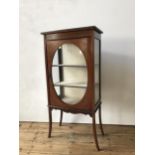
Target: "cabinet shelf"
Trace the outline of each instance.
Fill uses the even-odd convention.
[[[58,86],[67,87],[82,88],[86,88],[87,87],[87,83],[85,82],[69,82],[61,81],[63,82],[58,82],[54,83],[54,86]]]
[[[65,64],[55,64],[51,66],[54,67],[76,67],[85,68],[87,66],[85,65],[71,65],[67,64],[69,65]]]

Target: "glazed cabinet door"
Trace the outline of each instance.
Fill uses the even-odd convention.
[[[51,105],[61,108],[90,109],[90,103],[88,102],[92,101],[91,91],[88,89],[92,89],[92,85],[91,78],[89,78],[89,74],[91,73],[91,66],[90,62],[91,58],[89,43],[89,38],[81,38],[79,39],[59,40],[48,41],[46,42],[47,50],[47,58],[49,79],[51,103]]]

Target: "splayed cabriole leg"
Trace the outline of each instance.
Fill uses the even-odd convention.
[[[62,109],[61,111],[60,109],[60,119],[59,126],[62,126],[63,112]]]
[[[51,137],[52,127],[52,110],[49,106],[48,110],[49,112],[49,130],[48,137],[50,138]]]
[[[104,132],[102,124],[102,120],[101,109],[101,104],[99,107],[99,119],[100,129],[103,136],[104,134]]]
[[[96,146],[97,150],[100,151],[100,150],[97,138],[96,127],[95,114],[95,112],[92,117],[92,121],[93,125],[92,123],[93,127],[93,133]]]

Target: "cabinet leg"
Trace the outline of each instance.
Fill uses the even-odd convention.
[[[101,104],[99,107],[99,119],[100,129],[103,136],[104,134],[104,130],[103,129],[102,122],[101,109]]]
[[[93,133],[96,146],[97,150],[100,151],[100,150],[97,138],[96,127],[95,114],[95,112],[92,117],[93,129]]]
[[[50,138],[51,137],[52,127],[52,110],[49,106],[48,111],[49,109],[49,130],[48,137]]]
[[[62,126],[63,112],[62,109],[61,111],[60,109],[60,119],[59,126]]]

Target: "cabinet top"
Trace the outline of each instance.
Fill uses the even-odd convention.
[[[45,35],[48,34],[62,33],[73,32],[80,31],[93,30],[101,34],[102,33],[103,33],[100,29],[95,26],[88,26],[90,27],[86,27],[74,28],[68,29],[58,30],[52,31],[42,32],[41,34]]]

